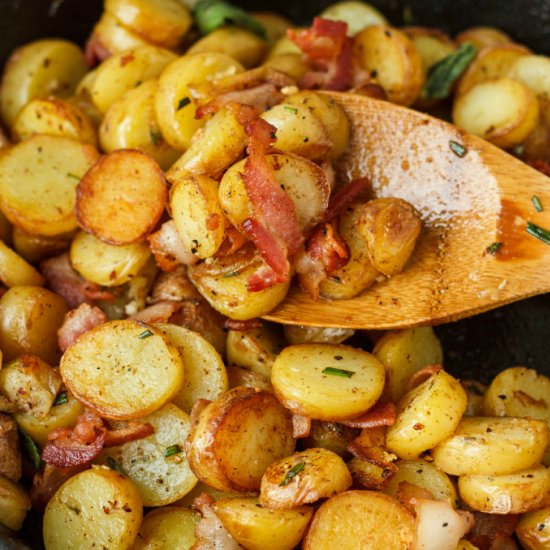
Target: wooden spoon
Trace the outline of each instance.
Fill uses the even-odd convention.
[[[343,182],[362,176],[370,178],[376,196],[400,197],[412,203],[422,215],[424,227],[415,252],[404,272],[390,279],[374,285],[354,299],[333,301],[322,299],[315,302],[295,285],[284,302],[265,318],[288,324],[377,329],[401,328],[453,321],[550,290],[550,246],[527,233],[528,221],[550,231],[550,179],[527,165],[478,137],[466,134],[452,125],[419,112],[362,96],[338,93],[329,93],[345,110],[351,122],[351,145],[336,168]],[[502,243],[495,255],[486,251],[494,243]],[[544,211],[537,212],[532,197],[538,197]]]

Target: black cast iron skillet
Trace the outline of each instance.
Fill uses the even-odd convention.
[[[478,379],[487,382],[499,371],[514,365],[525,365],[550,376],[550,295],[533,298],[458,322],[437,327],[436,331],[443,343],[446,369],[459,377]],[[550,55],[550,0],[410,0],[371,0],[395,25],[412,24],[439,28],[453,34],[469,26],[480,25],[496,26],[536,52]],[[62,36],[82,44],[102,10],[102,0],[0,0],[0,59],[4,62],[12,50],[19,45],[36,38]],[[306,24],[326,6],[334,2],[326,0],[241,0],[235,2],[250,10],[271,10],[285,15],[298,24]],[[40,533],[31,517],[19,534],[34,548],[42,548]],[[0,550],[29,548],[0,528]]]

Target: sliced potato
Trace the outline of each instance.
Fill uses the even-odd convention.
[[[228,389],[228,382],[226,370],[220,355],[208,341],[196,332],[174,324],[161,323],[154,325],[178,351],[184,366],[184,383],[171,400],[172,402],[189,414],[195,402],[199,399],[215,400]]]
[[[482,416],[484,413],[484,407],[483,403],[484,399],[484,394],[487,389],[485,385],[473,380],[461,380],[461,385],[466,389],[468,400],[468,405],[464,416]],[[489,412],[488,415],[492,415]]]
[[[227,369],[227,374],[229,382],[229,387],[233,388],[241,386],[257,388],[271,392],[273,392],[273,388],[268,378],[261,375],[248,369],[234,366],[229,366]]]
[[[378,340],[372,353],[382,362],[386,370],[386,382],[383,394],[384,400],[396,403],[405,395],[410,377],[424,367],[433,364],[441,364],[443,360],[443,350],[439,340],[431,327],[424,327],[395,331],[388,331]]]
[[[548,444],[548,427],[545,421],[526,418],[509,418],[467,417],[460,422],[454,434],[432,450],[435,465],[446,473],[453,475],[486,475],[491,476],[513,474],[532,467],[540,462]]]
[[[319,508],[314,517],[303,546],[304,550],[332,550],[336,541],[339,548],[343,550],[350,550],[358,548],[367,548],[371,550],[412,550],[415,546],[416,531],[414,518],[411,512],[396,500],[381,493],[369,491],[348,491],[329,499]]]
[[[326,327],[317,327],[297,325],[284,325],[284,333],[286,338],[290,344],[315,343],[323,343],[338,344],[342,343],[349,338],[356,332],[352,329],[340,328],[336,327],[332,328]]]
[[[292,54],[296,54],[301,56],[302,53],[299,47],[287,36],[282,36],[272,45],[267,56],[267,60],[269,60],[280,55]],[[295,28],[296,31],[304,29]]]
[[[263,26],[266,33],[266,38],[268,45],[274,44],[277,40],[286,35],[286,32],[292,25],[291,21],[279,14],[270,11],[260,12],[252,12],[252,16]]]
[[[150,511],[145,516],[133,547],[132,545],[133,550],[165,550],[174,549],[178,547],[185,549],[191,548],[195,541],[195,537],[194,530],[201,517],[199,513],[193,510],[179,506],[169,506]]]
[[[390,101],[396,103],[407,106],[412,104],[417,98],[423,86],[425,77],[420,56],[411,40],[401,31],[386,25],[374,25],[366,28],[358,33],[354,39],[354,51],[361,67],[370,74],[373,82],[380,85],[386,92]]]
[[[337,421],[357,417],[372,407],[381,395],[384,386],[385,374],[383,366],[374,356],[367,352],[344,345],[320,344],[302,344],[287,347],[277,357],[272,368],[272,382],[276,394],[282,403],[294,413],[320,420]]]
[[[468,42],[472,43],[479,49],[490,46],[505,44],[509,44],[513,42],[511,38],[499,29],[492,27],[484,27],[480,26],[478,27],[472,27],[463,31],[456,36],[456,41],[460,44]]]
[[[189,431],[190,425],[189,415],[170,402],[151,414],[139,420],[149,423],[153,426],[155,433],[146,437],[115,447],[105,448],[100,458],[102,462],[111,458],[120,464],[137,488],[144,506],[163,506],[174,502],[192,490],[197,482],[183,453],[184,443]]]
[[[215,513],[235,540],[249,550],[291,550],[297,546],[303,537],[313,513],[313,508],[302,506],[288,510],[277,510],[266,508],[259,504],[256,498],[225,498],[216,502],[214,506]]]
[[[15,227],[12,234],[14,250],[24,259],[28,262],[34,264],[51,257],[59,255],[68,250],[71,240],[73,236],[73,232],[56,236],[50,237],[28,233],[20,228]]]
[[[159,76],[165,67],[178,58],[174,53],[159,47],[149,45],[117,53],[102,63],[97,69],[94,77],[90,85],[90,96],[93,103],[101,113],[106,113],[109,107],[127,91],[134,88],[140,83]]]
[[[186,150],[191,144],[193,136],[197,130],[205,125],[206,119],[195,119],[196,107],[192,99],[189,86],[215,80],[222,77],[239,73],[244,70],[241,64],[230,56],[219,53],[210,52],[192,55],[185,55],[170,64],[161,74],[155,98],[155,109],[157,118],[162,134],[168,143],[174,148],[181,151]]]
[[[221,491],[232,492],[253,493],[259,489],[262,477],[269,464],[293,453],[292,423],[290,414],[285,410],[271,393],[250,388],[241,387],[232,389],[204,408],[191,432],[186,445],[186,453],[193,472],[201,481]]]
[[[536,467],[516,473],[505,475],[470,475],[460,476],[458,480],[458,487],[461,499],[471,508],[481,512],[495,514],[515,514],[527,512],[540,508],[541,503],[550,490],[550,471],[544,467]]]
[[[135,485],[124,476],[110,469],[101,467],[94,467],[75,475],[65,482],[48,503],[44,516],[43,527],[44,543],[49,550],[86,550],[101,547],[113,550],[123,550],[131,547],[139,529],[142,519],[142,504]]]
[[[142,240],[152,231],[164,210],[168,195],[164,175],[155,160],[148,155],[138,150],[123,150],[110,153],[100,158],[85,175],[78,185],[75,209],[76,218],[80,226],[106,243],[117,245],[124,245]]]
[[[313,447],[327,449],[343,457],[350,456],[347,447],[359,434],[359,430],[345,426],[337,422],[327,422],[312,420],[309,436],[303,440],[303,444],[306,448]]]
[[[404,27],[404,32],[412,41],[420,56],[425,73],[434,65],[446,57],[452,54],[455,50],[455,45],[451,39],[444,33],[438,29],[422,27]]]
[[[98,158],[98,151],[90,145],[83,145],[74,140],[62,137],[38,135],[16,145],[0,158],[0,207],[5,215],[13,224],[30,233],[47,236],[56,236],[76,229],[77,224],[74,212],[75,200],[75,189],[80,179]]]
[[[184,370],[182,362],[177,351],[158,330],[136,321],[121,320],[108,322],[85,333],[64,354],[60,366],[61,374],[66,385],[73,395],[87,406],[95,410],[103,417],[117,419],[129,419],[138,418],[157,410],[176,393],[183,383]]]
[[[0,282],[9,287],[25,285],[34,286],[42,286],[44,283],[44,278],[36,269],[0,240]]]
[[[394,472],[390,470],[358,457],[353,457],[347,464],[353,479],[355,486],[361,486],[370,490],[382,490],[387,487]]]
[[[321,448],[311,448],[274,463],[268,467],[262,478],[260,493],[260,503],[264,506],[275,509],[287,509],[318,501],[323,498],[328,498],[346,490],[352,485],[352,477],[342,458],[329,450]]]
[[[350,0],[337,2],[332,4],[321,12],[320,17],[327,19],[345,22],[348,26],[348,35],[354,35],[365,28],[374,25],[384,25],[388,23],[383,14],[370,4],[362,1]]]
[[[530,550],[546,550],[550,544],[550,507],[544,507],[542,509],[524,514],[521,518],[516,528],[516,534],[523,548]]]
[[[180,45],[192,22],[188,9],[179,0],[106,0],[104,4],[104,10],[112,15],[128,28],[149,42],[167,48],[174,48]]]
[[[274,69],[292,78],[296,81],[300,81],[303,76],[307,73],[310,68],[306,60],[303,59],[302,56],[297,53],[284,53],[279,55],[271,56],[265,61],[262,66]]]
[[[539,104],[535,95],[529,88],[518,82],[504,78],[500,78],[475,84],[457,98],[453,107],[453,122],[459,127],[471,133],[479,136],[502,148],[510,148],[523,142],[536,126],[539,115]]]
[[[73,267],[86,279],[97,284],[105,286],[119,286],[131,280],[144,268],[151,257],[150,250],[146,243],[141,242],[117,246],[107,244],[88,233],[79,232],[71,244],[70,260]]]
[[[10,289],[0,297],[0,348],[3,353],[3,361],[10,361],[24,354],[30,354],[38,356],[49,364],[56,365],[60,356],[57,344],[57,331],[61,326],[68,309],[64,300],[58,295],[48,290],[39,287],[29,286],[18,286]]]
[[[417,458],[420,453],[432,448],[453,434],[463,415],[467,405],[467,397],[465,391],[456,379],[444,371],[439,371],[424,382],[407,393],[399,402],[396,422],[388,428],[386,443],[389,450],[394,453],[400,458],[409,460]]]
[[[0,474],[0,523],[13,530],[19,530],[22,526],[27,513],[31,506],[30,498],[23,488],[14,482]]]
[[[75,44],[66,40],[58,39],[44,39],[29,43],[13,52],[5,67],[0,90],[0,113],[5,124],[10,127],[21,108],[34,98],[51,95],[63,97],[68,97],[72,95],[78,83],[87,71],[84,55],[79,47]]]

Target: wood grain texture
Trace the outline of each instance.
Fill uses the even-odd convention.
[[[404,272],[384,282],[376,284],[355,299],[334,301],[322,300],[315,302],[294,286],[285,301],[266,318],[289,324],[379,329],[401,328],[453,321],[524,298],[549,291],[550,246],[527,234],[526,225],[528,221],[550,230],[550,179],[482,139],[466,134],[452,125],[418,112],[361,96],[331,93],[332,97],[345,109],[352,123],[351,146],[337,166],[338,176],[345,181],[361,176],[370,178],[376,196],[400,197],[412,203],[421,214],[424,226],[416,251]],[[451,140],[463,145],[468,150],[462,158],[449,147]],[[487,247],[495,242],[503,242],[502,248],[495,256],[486,253]],[[531,199],[537,195],[545,209],[537,213]]]

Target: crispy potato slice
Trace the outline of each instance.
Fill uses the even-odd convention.
[[[276,394],[282,403],[294,413],[320,420],[336,421],[354,418],[365,412],[373,406],[381,395],[384,386],[385,374],[382,364],[370,353],[344,345],[322,344],[302,344],[287,347],[279,354],[272,367],[272,382]]]
[[[200,521],[201,516],[198,512],[190,509],[179,506],[169,506],[148,512],[144,518],[135,542],[132,546],[133,550],[160,550],[179,547],[187,549],[192,547],[195,541],[195,536],[194,532],[196,524]]]
[[[267,467],[275,461],[291,454],[294,449],[294,441],[292,437],[292,423],[290,415],[270,392],[241,387],[232,389],[207,406],[202,412],[186,443],[186,453],[192,470],[200,480],[221,491],[232,492],[253,493],[259,489],[262,477]]]
[[[540,508],[541,503],[550,490],[550,469],[540,466],[513,474],[503,475],[470,475],[460,476],[458,480],[458,487],[461,499],[472,509],[482,512],[494,514],[515,514],[527,512]]]
[[[347,491],[330,499],[321,506],[315,514],[303,546],[304,550],[332,550],[336,541],[339,548],[345,550],[364,548],[371,550],[412,550],[415,546],[416,531],[414,518],[411,512],[393,498],[377,492],[367,491]]]
[[[9,287],[25,285],[32,286],[42,286],[44,283],[44,278],[36,269],[0,240],[0,280],[5,286]]]
[[[234,539],[249,550],[291,550],[297,546],[303,537],[313,513],[313,508],[302,506],[287,510],[276,510],[267,508],[259,504],[257,498],[225,498],[217,501],[214,505],[214,511]]]
[[[176,393],[183,383],[184,370],[182,362],[177,351],[158,330],[136,321],[120,320],[106,323],[95,328],[81,336],[64,354],[60,366],[61,374],[66,385],[76,398],[99,413],[103,417],[115,419],[132,419],[141,417],[158,409]]]
[[[366,2],[353,0],[345,0],[330,5],[321,12],[320,16],[326,19],[344,21],[348,26],[348,34],[353,36],[363,29],[373,25],[384,25],[388,23],[383,14],[374,7]]]
[[[78,184],[75,211],[77,220],[80,226],[104,242],[115,245],[128,244],[142,240],[152,231],[164,210],[168,194],[163,172],[153,158],[139,150],[123,150],[110,153],[100,158]]]
[[[1,475],[0,476],[0,522],[11,530],[18,530],[21,528],[27,513],[31,506],[30,498],[25,490],[21,486]]]
[[[0,348],[3,353],[3,361],[10,361],[24,354],[30,354],[38,356],[49,364],[56,365],[60,356],[57,344],[57,331],[61,326],[68,309],[64,300],[58,295],[48,290],[39,287],[29,286],[18,286],[10,289],[0,298]]]
[[[5,67],[0,92],[0,112],[5,125],[11,126],[20,109],[34,98],[51,95],[63,97],[68,97],[72,95],[78,83],[88,70],[81,49],[75,44],[69,41],[60,39],[44,39],[29,43],[13,52]]]
[[[516,473],[532,467],[540,462],[548,444],[548,427],[545,421],[526,418],[510,418],[468,417],[462,419],[454,434],[432,450],[435,465],[446,473],[453,475],[504,475]]]
[[[254,12],[251,13],[253,17],[262,24],[266,32],[266,38],[268,45],[272,45],[281,37],[286,36],[286,32],[292,25],[291,21],[279,14],[270,11]]]
[[[13,224],[30,233],[47,236],[55,236],[75,230],[78,224],[74,213],[75,199],[75,189],[80,179],[98,158],[98,153],[95,148],[64,137],[38,135],[16,145],[0,158],[0,207],[5,215]],[[20,185],[23,180],[26,185]]]
[[[355,456],[347,464],[349,470],[352,476],[354,483],[367,489],[372,490],[382,490],[386,488],[392,477],[394,472],[388,468],[384,468],[373,463]]]
[[[228,388],[228,381],[225,366],[219,354],[209,342],[198,333],[183,327],[172,324],[161,323],[154,325],[178,351],[184,366],[184,383],[171,400],[185,412],[190,413],[195,402],[199,399],[217,400]]]
[[[101,462],[108,461],[109,457],[121,465],[137,488],[144,506],[163,506],[174,502],[192,490],[197,482],[183,453],[184,442],[189,432],[190,422],[189,415],[170,402],[160,409],[140,420],[151,424],[155,430],[155,434],[115,447],[105,448],[100,458]]]
[[[73,232],[57,236],[49,237],[29,233],[15,226],[12,233],[13,243],[13,248],[20,256],[28,262],[35,264],[53,256],[57,256],[68,250],[71,240],[73,236]]]
[[[104,10],[112,15],[124,25],[149,42],[167,48],[174,48],[180,45],[192,22],[190,14],[186,6],[177,0],[105,0]]]
[[[546,507],[539,510],[527,513],[522,516],[516,528],[516,534],[523,547],[529,550],[546,550],[550,542],[550,507]]]
[[[444,371],[439,371],[424,382],[407,393],[398,404],[398,414],[396,422],[388,428],[386,444],[389,450],[402,459],[415,459],[423,452],[433,447],[453,434],[463,415],[467,405],[467,397],[465,391],[456,379]]]
[[[317,501],[323,498],[328,498],[346,490],[352,485],[352,477],[347,467],[341,457],[331,451],[321,448],[311,448],[274,463],[268,467],[262,478],[260,493],[260,503],[264,506],[275,509],[288,509]]]
[[[123,550],[131,547],[139,529],[142,519],[142,504],[135,485],[126,477],[112,470],[102,467],[94,467],[75,475],[63,484],[47,505],[44,516],[43,529],[45,546],[51,550],[85,550],[102,547],[112,550]]]

